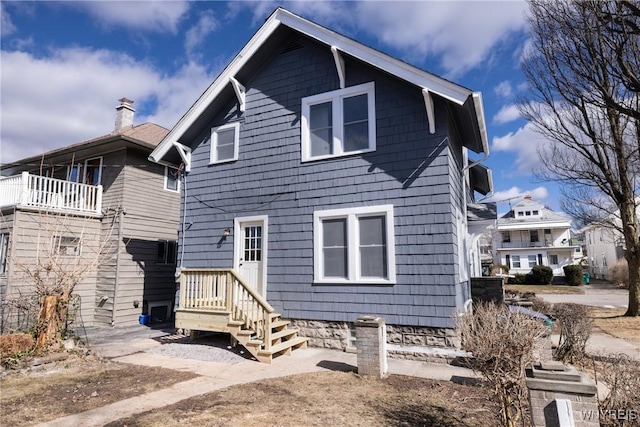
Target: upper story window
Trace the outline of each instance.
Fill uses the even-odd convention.
[[[164,189],[171,191],[179,191],[180,186],[179,181],[179,173],[178,169],[173,167],[165,166]]]
[[[316,283],[376,283],[391,284],[395,282],[395,251],[393,209],[392,205],[320,211],[314,213],[314,278]]]
[[[539,242],[539,237],[538,230],[530,230],[530,243],[534,243]]]
[[[504,231],[500,234],[502,234],[502,242],[508,243],[511,242],[511,235],[509,231]]]
[[[217,163],[234,161],[238,159],[239,135],[239,122],[231,123],[212,129],[211,144],[210,163]]]
[[[302,139],[302,161],[336,157],[359,153],[375,151],[376,145],[375,94],[375,87],[373,82],[303,98],[302,103],[301,135]]]

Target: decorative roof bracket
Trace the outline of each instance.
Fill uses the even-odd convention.
[[[232,85],[239,103],[239,108],[240,112],[244,112],[245,110],[245,87],[240,83],[234,77],[230,77],[229,79]]]
[[[422,94],[424,99],[427,116],[429,124],[429,132],[434,135],[435,132],[435,116],[434,105],[432,97],[428,89],[423,87]]]
[[[185,169],[184,169],[186,173],[190,172],[191,168],[191,151],[190,147],[188,147],[178,142],[173,141],[173,145],[177,150],[185,166]]]
[[[340,88],[343,89],[345,88],[345,62],[336,46],[331,46],[331,51],[333,55],[340,82]]]

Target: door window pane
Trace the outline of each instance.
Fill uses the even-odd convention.
[[[347,263],[347,239],[346,235],[347,231],[346,222],[345,218],[326,220],[322,221],[323,245],[323,273],[324,277],[334,277],[343,278],[347,277],[348,266]]]
[[[260,226],[245,226],[244,257],[244,261],[261,261],[261,243],[262,237],[261,233],[262,227]]]

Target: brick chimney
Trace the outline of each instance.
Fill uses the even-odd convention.
[[[118,133],[124,130],[130,129],[133,125],[133,119],[135,111],[131,105],[134,101],[130,100],[126,98],[122,98],[118,100],[122,103],[116,108],[116,113],[114,133]]]
[[[530,200],[528,201],[532,200],[532,199],[531,195],[528,194],[524,196],[525,201],[526,200]]]

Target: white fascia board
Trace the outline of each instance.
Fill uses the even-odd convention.
[[[229,83],[231,77],[234,77],[237,73],[276,29],[280,24],[276,12],[269,17],[265,23],[234,58],[229,64],[190,108],[165,137],[149,157],[155,161],[159,161],[188,129],[193,123],[206,109],[209,105],[222,91]]]
[[[473,92],[461,86],[426,72],[417,68],[334,32],[318,25],[283,9],[278,9],[275,15],[280,22],[310,37],[330,46],[334,46],[339,50],[390,73],[406,81],[423,88],[428,88],[432,92],[459,105],[463,105],[468,98]]]
[[[526,223],[522,223],[498,224],[498,231],[507,230],[520,230],[543,229],[570,229],[570,222],[528,222]]]
[[[486,124],[481,93],[479,92],[475,92],[472,94],[472,98],[475,110],[478,123],[479,130],[484,153],[488,156],[489,154],[489,150],[488,137],[486,128]]]

